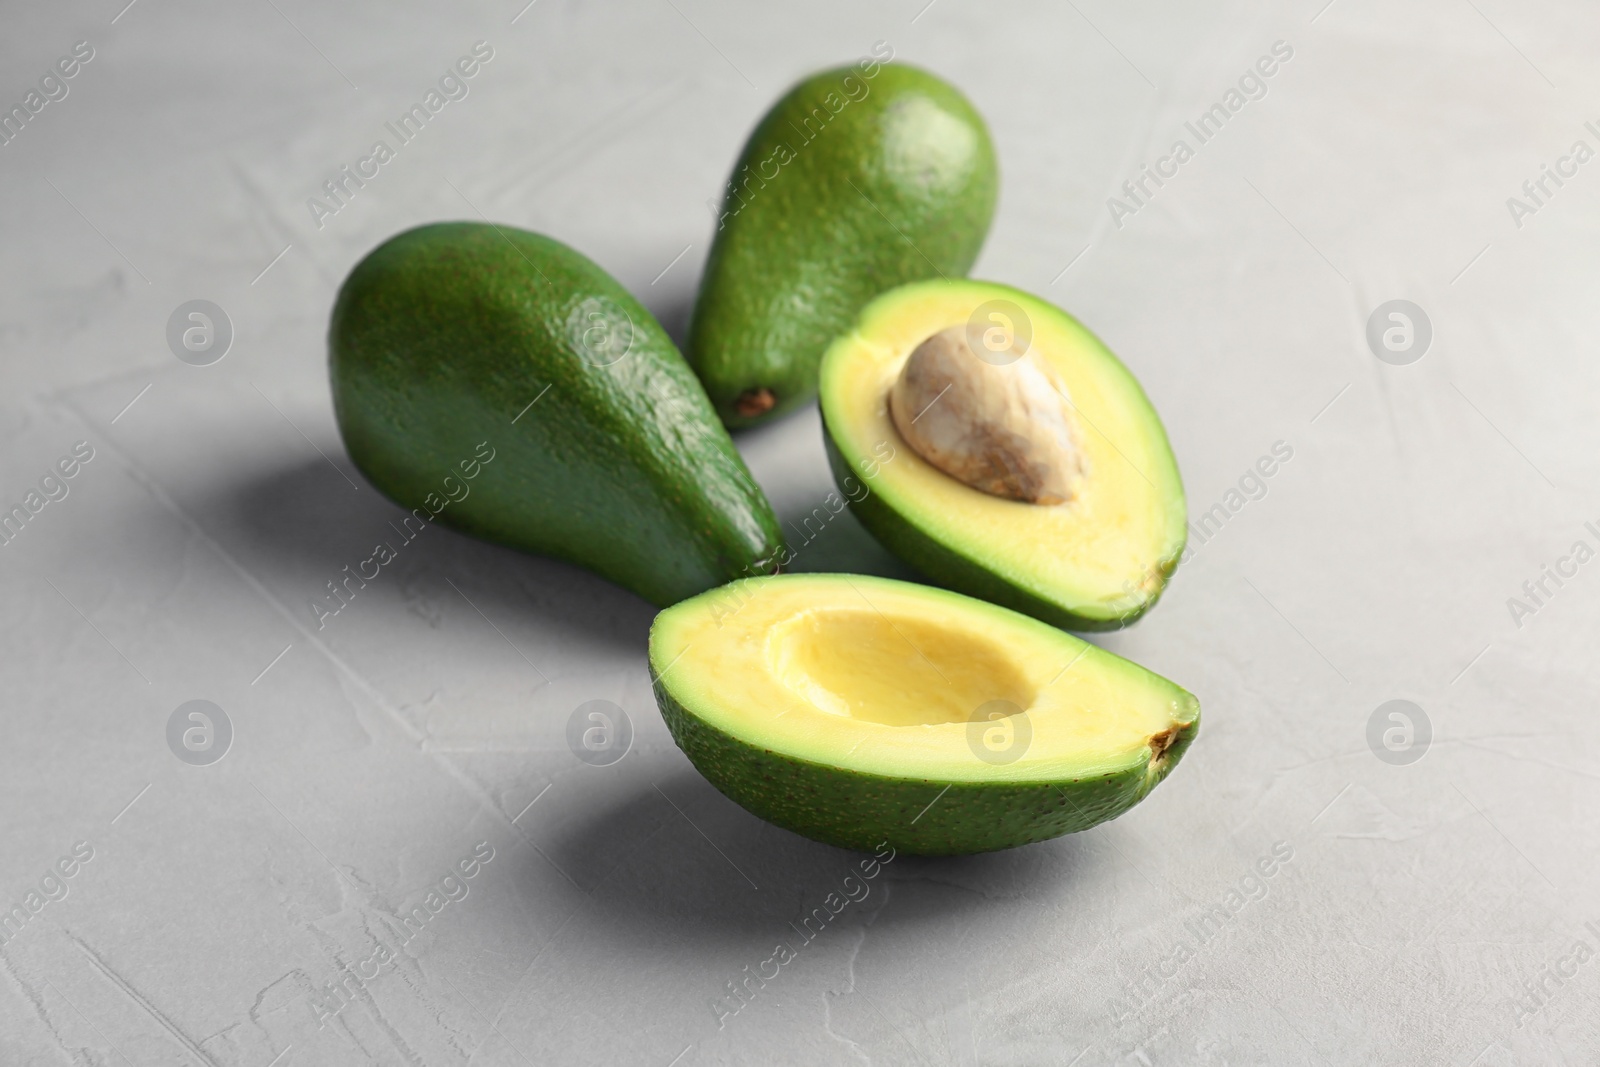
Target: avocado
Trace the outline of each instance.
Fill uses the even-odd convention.
[[[1128,626],[1156,602],[1184,551],[1187,519],[1182,481],[1161,421],[1130,371],[1074,317],[1042,300],[1009,286],[966,280],[912,282],[880,296],[830,345],[821,364],[820,385],[825,441],[833,471],[855,514],[880,542],[935,583],[1021,611],[1063,628],[1092,631]]]
[[[509,227],[459,222],[427,225],[399,234],[366,255],[344,282],[332,312],[329,341],[333,401],[341,434],[352,459],[378,489],[425,522],[434,519],[485,539],[584,566],[661,607],[739,577],[771,571],[783,544],[776,519],[687,364],[653,316],[599,266],[554,239]]]
[[[931,73],[903,65],[864,61],[808,77],[782,97],[756,127],[730,177],[686,344],[686,354],[729,428],[745,427],[794,408],[815,396],[817,363],[829,340],[849,326],[863,305],[875,295],[904,281],[965,275],[979,252],[994,212],[999,181],[993,148],[983,120],[959,91]]]
[[[1141,667],[1019,613],[947,591],[865,575],[807,575],[749,578],[661,611],[650,630],[649,659],[656,698],[670,733],[697,769],[721,792],[759,817],[808,837],[845,848],[871,850],[882,842],[913,855],[955,855],[1007,848],[1086,829],[1129,810],[1172,770],[1199,730],[1199,704],[1187,691]]]

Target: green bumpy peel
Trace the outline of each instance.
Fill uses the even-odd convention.
[[[676,699],[651,666],[657,704],[673,738],[699,772],[729,799],[768,822],[824,843],[869,852],[885,841],[901,853],[932,856],[961,855],[1015,847],[1091,828],[1130,810],[1172,771],[1199,731],[1199,712],[1174,733],[1167,746],[1141,764],[1093,778],[1058,782],[947,782],[866,774],[783,755],[751,744],[700,719]]]
[[[586,567],[662,607],[736,578],[769,572],[783,546],[778,523],[691,370],[655,318],[597,264],[552,238],[509,227],[457,222],[423,226],[392,237],[355,266],[336,297],[329,337],[333,401],[342,437],[353,460],[374,485],[401,506],[479,537]]]
[[[734,428],[751,425],[800,406],[816,394],[818,363],[831,338],[849,328],[861,308],[877,294],[908,281],[965,275],[977,257],[996,207],[999,169],[983,119],[959,91],[932,74],[905,65],[864,61],[807,78],[778,101],[754,131],[731,175],[685,351],[725,424]]]

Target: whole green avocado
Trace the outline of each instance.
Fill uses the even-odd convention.
[[[397,235],[375,249],[355,267],[337,295],[329,336],[333,402],[342,436],[354,462],[381,491],[425,521],[431,518],[492,541],[577,563],[663,607],[734,579],[773,571],[783,542],[776,519],[690,369],[655,318],[601,267],[554,239],[510,227],[461,222],[426,225]]]
[[[901,283],[930,278],[964,276],[977,257],[995,209],[998,181],[995,154],[984,122],[960,91],[930,73],[903,65],[866,61],[817,74],[798,84],[774,105],[753,133],[731,175],[692,322],[685,352],[726,425],[735,429],[762,421],[806,403],[817,391],[817,365],[830,340],[849,328],[866,302]]]

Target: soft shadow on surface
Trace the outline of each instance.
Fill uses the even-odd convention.
[[[265,471],[202,503],[200,517],[204,525],[221,525],[235,534],[222,538],[240,557],[244,566],[298,609],[310,598],[326,592],[322,582],[343,578],[342,568],[371,557],[374,545],[384,541],[397,549],[398,558],[382,570],[399,569],[392,577],[398,586],[421,571],[435,571],[445,595],[455,596],[441,578],[448,575],[488,618],[502,620],[533,611],[596,640],[642,652],[654,608],[638,597],[578,567],[481,541],[435,522],[406,544],[396,529],[408,513],[385,497],[350,466],[343,467],[360,487],[356,490],[319,458]]]
[[[692,291],[657,294],[646,292],[640,299],[656,318],[680,352],[685,348],[696,295]]]
[[[862,879],[860,864],[873,856],[816,842],[766,823],[723,797],[683,760],[673,759],[674,768],[635,766],[628,782],[608,791],[605,798],[529,836],[589,897],[573,921],[573,938],[636,946],[653,931],[689,928],[697,939],[744,945],[782,934],[790,921],[798,922],[834,892],[846,897],[846,875],[869,887],[865,898],[845,906],[838,916],[841,925],[857,925],[865,914],[878,911],[892,894],[918,898],[899,909],[899,921],[940,924],[981,898],[1027,895],[1030,877],[1059,881],[1071,877],[1089,855],[1078,835],[994,853],[932,858],[901,855],[878,867],[875,879]]]
[[[593,776],[566,805],[554,794],[516,828],[560,871],[574,917],[562,940],[611,945],[630,954],[659,941],[662,933],[742,947],[777,936],[839,892],[867,854],[824,845],[766,823],[719,794],[673,746],[644,746],[610,768],[577,768],[577,778]],[[372,543],[397,537],[387,523],[405,514],[356,473],[358,491],[318,458],[265,470],[196,505],[200,519],[270,591],[300,607],[319,582],[370,554]],[[627,592],[575,567],[491,545],[434,525],[401,551],[452,597],[442,579],[448,574],[489,618],[500,623],[536,616],[642,658],[655,608]],[[839,913],[838,926],[855,926],[896,894],[895,922],[935,930],[981,898],[1022,896],[1031,884],[1073,877],[1087,857],[1079,836],[996,853],[950,858],[898,857],[879,872],[867,897]],[[800,569],[878,572],[899,567],[848,514],[841,512],[796,558]],[[575,783],[558,782],[560,795],[573,792]]]
[[[736,443],[765,488],[794,559],[784,570],[797,573],[860,573],[913,580],[916,572],[885,550],[857,520],[850,507],[846,493],[837,483],[827,461],[822,439],[825,431],[814,401],[776,419],[734,434]],[[859,497],[871,484],[858,479],[846,487]]]
[[[795,573],[857,573],[913,581],[925,581],[916,570],[890,553],[855,518],[841,494],[835,492],[809,504],[802,503],[779,510],[779,521],[795,559],[786,570]]]

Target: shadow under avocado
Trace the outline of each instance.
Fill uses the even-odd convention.
[[[397,551],[396,561],[381,568],[379,583],[396,567],[392,580],[402,583],[435,573],[449,576],[470,596],[473,604],[492,620],[533,612],[548,616],[594,640],[642,655],[655,608],[635,595],[581,568],[475,539],[436,520],[417,533],[414,519],[409,542],[401,534],[408,512],[377,491],[345,458],[340,467],[360,486],[355,490],[320,458],[260,472],[203,504],[200,519],[206,525],[217,523],[237,531],[242,564],[276,592],[304,586],[304,592],[289,599],[293,610],[306,610],[305,621],[315,622],[303,601],[327,593],[321,582],[343,579],[343,568],[371,557],[375,544],[386,543]],[[438,577],[433,579],[448,597],[457,595]]]
[[[655,317],[674,344],[681,352],[685,349],[695,301],[695,293],[692,289],[686,292],[656,294],[648,292],[639,296],[640,300]]]
[[[860,523],[850,511],[845,497],[835,489],[808,506],[803,503],[779,511],[779,519],[794,559],[785,570],[792,573],[853,573],[924,582],[917,571],[888,552]]]
[[[676,930],[696,941],[745,946],[788,935],[796,945],[801,939],[791,926],[822,909],[809,926],[829,938],[833,926],[854,927],[896,895],[895,922],[946,930],[952,909],[968,909],[975,897],[1026,896],[1029,873],[1059,884],[1063,864],[1076,871],[1087,855],[1081,834],[998,852],[956,857],[918,857],[884,851],[888,859],[819,843],[760,820],[718,793],[677,753],[624,762],[634,766],[607,790],[600,804],[577,806],[569,816],[530,830],[529,838],[588,895],[572,921],[569,937],[633,947],[657,940],[661,931]],[[951,887],[958,892],[921,892],[930,887]]]
[[[630,954],[679,951],[672,942],[712,943],[742,950],[783,937],[796,947],[808,943],[796,923],[821,944],[844,939],[894,898],[893,923],[920,937],[944,936],[952,916],[969,912],[974,898],[1025,894],[1031,876],[1059,883],[1063,868],[1080,869],[1086,854],[1078,836],[969,857],[928,858],[897,855],[867,879],[861,865],[873,856],[812,841],[759,819],[716,792],[675,748],[663,744],[633,753],[612,768],[579,768],[576,773],[608,775],[583,802],[565,808],[547,803],[517,828],[569,879],[574,916],[562,939],[610,945]],[[374,541],[389,538],[405,513],[347,466],[357,491],[318,458],[261,471],[201,506],[202,523],[226,528],[243,565],[275,590],[309,583],[308,575],[335,577],[344,563],[365,557]],[[491,620],[538,613],[643,657],[653,606],[577,567],[482,542],[434,523],[403,551],[413,567],[452,575]],[[785,516],[797,545],[795,569],[908,573],[843,509],[819,529],[815,515],[790,508]]]

